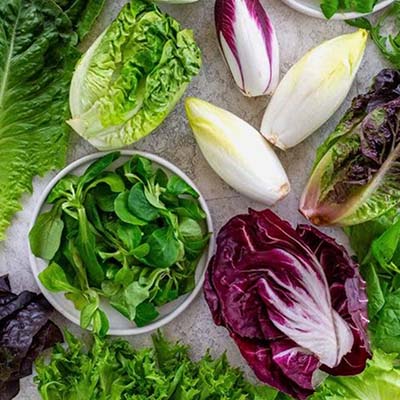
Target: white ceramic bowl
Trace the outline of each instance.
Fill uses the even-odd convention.
[[[321,11],[320,6],[320,0],[281,0],[292,8],[300,12],[310,16],[325,19],[325,17]],[[367,14],[363,14],[352,12],[346,12],[344,13],[337,13],[331,18],[338,20],[343,20],[356,18]],[[389,5],[395,1],[393,0],[380,0],[375,7],[374,12],[381,10]]]
[[[208,231],[212,234],[208,248],[205,251],[197,266],[195,277],[195,287],[192,292],[182,296],[158,309],[160,316],[153,322],[143,327],[136,327],[134,323],[130,321],[109,305],[107,301],[102,301],[102,308],[106,313],[109,319],[110,327],[108,334],[113,335],[134,335],[146,333],[157,329],[170,322],[184,311],[194,299],[201,289],[203,284],[207,263],[213,252],[214,239],[213,234],[213,226],[209,210],[203,197],[195,185],[188,176],[170,162],[156,155],[148,153],[136,151],[123,150],[119,159],[115,161],[109,169],[114,169],[126,161],[135,154],[145,157],[151,160],[157,165],[161,167],[168,173],[168,171],[177,175],[183,179],[198,191],[200,195],[199,200],[202,208],[206,214],[206,220]],[[47,290],[40,282],[37,275],[48,266],[46,261],[36,257],[32,254],[29,248],[30,265],[37,283],[46,298],[58,312],[75,324],[79,325],[79,311],[75,309],[73,303],[65,298],[63,293],[54,293]],[[40,198],[31,220],[30,229],[32,228],[38,216],[43,212],[49,209],[49,205],[44,204],[50,191],[59,180],[69,173],[81,175],[92,162],[108,153],[96,153],[82,158],[72,163],[55,176],[45,189]]]

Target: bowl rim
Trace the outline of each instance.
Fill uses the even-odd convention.
[[[210,211],[205,199],[193,181],[179,168],[169,161],[155,154],[143,151],[131,150],[117,150],[121,156],[126,156],[130,157],[136,155],[142,156],[149,159],[182,178],[194,188],[199,194],[199,201],[202,208],[206,215],[206,221],[208,229],[211,234],[209,244],[203,255],[205,258],[204,266],[194,288],[181,303],[171,312],[158,320],[143,327],[134,327],[126,329],[114,329],[110,327],[106,335],[119,336],[137,335],[151,332],[160,328],[169,323],[183,313],[198,295],[203,286],[208,263],[214,251],[214,229]],[[104,152],[98,152],[87,155],[72,162],[55,175],[46,186],[41,194],[33,213],[29,225],[29,233],[41,212],[49,193],[58,181],[68,174],[85,164],[112,152],[113,151],[106,151]],[[45,297],[54,308],[58,312],[74,324],[80,326],[79,318],[77,318],[58,304],[51,294],[41,283],[38,277],[39,272],[39,268],[36,261],[37,257],[33,255],[30,247],[29,238],[27,234],[27,243],[30,267],[36,282]]]
[[[343,20],[352,19],[372,14],[381,10],[393,3],[396,0],[383,0],[377,3],[373,11],[369,13],[364,13],[366,14],[360,13],[352,12],[336,13],[330,20]],[[299,3],[298,0],[281,0],[286,4],[297,11],[312,17],[323,19],[327,21],[325,17],[321,11]]]

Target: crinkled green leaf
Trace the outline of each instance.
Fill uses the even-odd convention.
[[[88,50],[78,65],[72,81],[70,102],[72,117],[69,123],[75,131],[99,149],[109,149],[123,147],[146,136],[159,126],[178,102],[192,78],[198,73],[201,65],[200,51],[194,40],[192,31],[183,29],[176,20],[162,13],[157,6],[144,0],[131,0],[121,11],[117,18]]]
[[[50,170],[62,168],[66,160],[69,129],[64,122],[68,114],[68,93],[74,67],[79,55],[75,47],[78,40],[77,35],[72,28],[80,24],[78,20],[73,23],[57,4],[52,0],[1,0],[0,5],[0,140],[2,144],[0,160],[0,199],[2,206],[0,210],[0,239],[4,239],[6,230],[15,212],[21,209],[20,201],[22,194],[32,192],[32,178],[37,175],[42,176]],[[69,7],[74,1],[70,0],[62,2],[65,8]],[[93,15],[88,15],[85,22],[87,27]]]
[[[48,363],[41,359],[36,364],[37,375],[34,379],[43,400],[98,400],[102,399],[113,400],[131,399],[144,400],[187,400],[191,399],[196,400],[279,400],[276,390],[263,386],[255,387],[245,380],[241,371],[230,366],[225,355],[215,360],[207,353],[198,361],[191,361],[187,347],[179,343],[170,343],[159,333],[153,336],[154,349],[150,348],[136,350],[126,341],[121,339],[109,340],[95,337],[93,344],[87,346],[67,332],[66,335],[67,347],[56,345]]]

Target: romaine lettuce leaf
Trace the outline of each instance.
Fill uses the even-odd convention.
[[[42,176],[49,170],[61,167],[65,164],[68,140],[68,127],[64,122],[68,112],[68,89],[74,66],[79,54],[75,48],[78,38],[72,27],[85,30],[89,25],[90,8],[86,8],[83,20],[80,15],[72,21],[53,0],[2,0],[0,4],[0,141],[1,145],[0,168],[0,240],[5,238],[5,232],[15,212],[21,209],[20,200],[23,193],[32,192],[32,178],[37,175]],[[66,9],[77,2],[70,0],[63,2],[62,7]]]
[[[91,29],[96,19],[100,14],[105,4],[105,0],[55,0],[58,5],[63,9],[71,21],[74,29],[77,33],[81,41]]]
[[[122,10],[117,18],[93,44],[79,62],[73,77],[70,94],[70,105],[72,117],[68,122],[75,131],[99,149],[119,148],[134,142],[147,135],[160,125],[177,103],[191,80],[199,71],[201,64],[200,51],[194,40],[192,31],[183,29],[176,20],[162,13],[155,5],[143,0],[135,0],[127,4]]]
[[[399,114],[400,110],[400,72],[395,70],[383,70],[377,76],[370,91],[355,98],[350,109],[336,129],[328,138],[318,151],[314,170],[301,199],[300,210],[310,221],[318,225],[328,225],[335,224],[347,226],[371,220],[383,214],[400,203],[400,180],[399,176],[400,144]]]

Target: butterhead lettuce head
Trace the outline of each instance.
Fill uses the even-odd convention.
[[[68,122],[73,129],[97,148],[105,150],[123,147],[132,143],[147,135],[159,126],[180,99],[190,81],[199,71],[201,64],[200,51],[194,40],[192,30],[182,29],[176,20],[164,14],[154,5],[144,0],[132,0],[121,11],[118,17],[92,45],[77,65],[71,85],[70,94],[70,105],[72,117]]]

